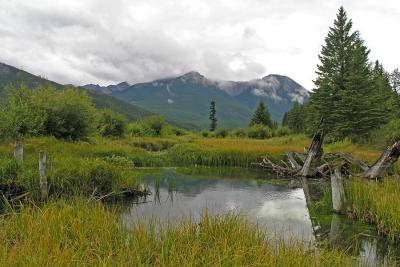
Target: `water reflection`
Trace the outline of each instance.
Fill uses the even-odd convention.
[[[261,179],[254,178],[254,173],[241,173],[240,177],[229,178],[224,174],[224,178],[198,173],[194,175],[184,175],[172,172],[166,172],[160,176],[148,176],[142,178],[142,184],[150,189],[153,194],[144,199],[140,199],[133,203],[129,203],[126,210],[122,216],[126,225],[130,226],[140,221],[151,219],[161,222],[175,223],[189,217],[194,220],[198,220],[206,208],[210,215],[223,214],[232,211],[243,215],[256,222],[271,234],[277,234],[285,239],[293,239],[307,243],[311,242],[318,245],[324,244],[333,249],[340,248],[359,258],[359,262],[364,266],[374,266],[388,262],[400,254],[383,240],[377,238],[377,234],[372,227],[359,222],[350,220],[335,214],[314,214],[310,216],[308,207],[313,200],[311,196],[315,190],[315,185],[305,184],[307,199],[302,187],[293,188],[286,185],[278,185],[265,178]],[[302,181],[303,188],[306,181]]]

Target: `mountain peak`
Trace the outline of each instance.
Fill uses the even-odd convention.
[[[193,71],[191,71],[181,76],[180,78],[182,78],[186,80],[188,79],[197,81],[198,80],[202,80],[206,78],[201,74],[199,72]]]

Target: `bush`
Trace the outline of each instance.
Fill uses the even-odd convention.
[[[260,139],[264,139],[272,137],[272,130],[268,127],[260,125],[255,125],[251,127],[250,127],[248,131],[248,136],[249,138]]]
[[[201,132],[201,135],[204,137],[208,137],[209,136],[209,132],[205,130]]]
[[[101,112],[99,124],[98,128],[99,132],[102,136],[110,137],[112,136],[116,137],[120,137],[123,136],[125,130],[126,124],[126,120],[124,116],[111,110],[112,109],[106,109]]]
[[[390,121],[390,122],[383,126],[379,129],[373,132],[371,136],[371,142],[377,144],[375,143],[380,143],[385,146],[393,144],[395,142],[400,140],[400,119],[394,119]]]
[[[224,128],[220,128],[215,131],[215,136],[219,138],[225,138],[228,134],[230,132],[226,129]]]
[[[287,127],[279,127],[281,128],[277,128],[275,132],[276,136],[280,137],[290,135],[291,133],[290,129]]]
[[[35,136],[39,135],[43,132],[43,128],[47,115],[43,111],[32,105],[32,101],[33,91],[23,87],[12,92],[7,98],[0,108],[0,138],[15,138],[17,139],[28,136]]]
[[[142,124],[138,123],[132,123],[127,126],[127,132],[129,135],[138,137],[139,136],[144,136],[146,135],[145,130]]]
[[[52,87],[42,88],[31,90],[23,87],[14,91],[12,95],[8,97],[7,103],[3,106],[2,111],[0,133],[4,137],[20,138],[26,136],[52,135],[58,138],[75,140],[84,138],[90,135],[94,131],[96,120],[96,110],[89,95],[85,91],[72,89],[57,90]]]
[[[32,105],[46,114],[46,119],[44,125],[44,133],[60,139],[65,139],[76,140],[85,138],[94,132],[96,124],[96,117],[97,111],[94,106],[90,97],[85,91],[73,89],[72,88],[61,90],[57,90],[51,87],[35,90],[32,99]]]
[[[237,128],[239,129],[235,129],[233,132],[233,134],[235,137],[242,138],[246,137],[246,130],[242,128]]]
[[[149,116],[151,117],[146,117],[142,122],[143,127],[147,135],[156,136],[161,136],[163,128],[165,127],[166,123],[164,117],[160,116]]]

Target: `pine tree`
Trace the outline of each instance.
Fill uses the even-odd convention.
[[[323,127],[327,130],[332,130],[339,119],[337,112],[340,108],[341,96],[341,91],[345,90],[345,85],[348,79],[350,64],[354,42],[357,34],[351,32],[352,25],[352,21],[347,18],[347,15],[343,7],[340,7],[339,11],[333,25],[329,30],[328,35],[325,39],[325,44],[322,48],[321,53],[319,56],[320,62],[317,67],[317,72],[318,77],[315,81],[316,88],[311,95],[310,102],[311,115],[309,118],[312,132],[322,117],[324,118]]]
[[[267,126],[271,128],[273,127],[273,122],[272,122],[270,114],[263,101],[260,101],[256,110],[250,123],[250,126],[257,125],[255,124]]]
[[[335,122],[335,134],[339,139],[343,139],[347,137],[355,138],[353,137],[366,137],[370,131],[377,127],[382,118],[381,117],[381,113],[377,104],[375,95],[376,95],[368,60],[369,51],[357,32],[356,38],[349,63],[348,75],[344,89],[339,92],[340,100],[338,104],[339,109],[335,111],[338,119]]]
[[[215,131],[215,130],[217,127],[216,109],[216,104],[214,100],[212,100],[210,106],[210,113],[209,117],[210,121],[210,131]]]
[[[286,121],[284,126],[286,126],[290,129],[295,133],[298,133],[305,132],[307,115],[306,106],[302,105],[297,102],[296,101],[292,109],[286,113]]]

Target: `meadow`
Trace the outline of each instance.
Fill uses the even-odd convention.
[[[24,161],[20,164],[13,159],[13,142],[3,142],[0,146],[0,184],[17,185],[28,193],[23,202],[9,200],[13,197],[3,195],[3,214],[0,220],[0,258],[4,266],[32,265],[39,266],[44,264],[62,266],[79,264],[83,266],[96,265],[107,265],[170,266],[182,265],[199,266],[209,265],[230,266],[354,266],[356,260],[348,256],[342,251],[329,250],[325,247],[305,247],[295,242],[288,244],[280,240],[266,240],[266,235],[254,225],[235,215],[211,217],[204,214],[200,224],[190,221],[182,221],[179,225],[145,226],[144,222],[129,230],[124,228],[116,211],[95,200],[107,193],[129,187],[141,190],[140,178],[153,168],[166,167],[184,167],[188,173],[193,166],[207,166],[222,169],[226,167],[257,167],[251,163],[259,162],[264,154],[278,162],[287,151],[303,151],[310,141],[305,135],[292,135],[261,140],[231,137],[223,138],[205,138],[197,134],[188,134],[181,136],[106,138],[97,136],[85,141],[63,141],[50,137],[29,138],[24,140]],[[347,182],[346,188],[351,206],[352,216],[366,222],[376,224],[381,233],[394,240],[400,231],[397,200],[400,186],[395,178],[385,178],[383,182],[378,183],[353,180]],[[324,152],[349,152],[371,163],[378,158],[381,152],[377,147],[356,145],[349,142],[325,144]],[[49,188],[49,200],[45,203],[40,202],[38,163],[38,151],[47,151],[47,173]]]

